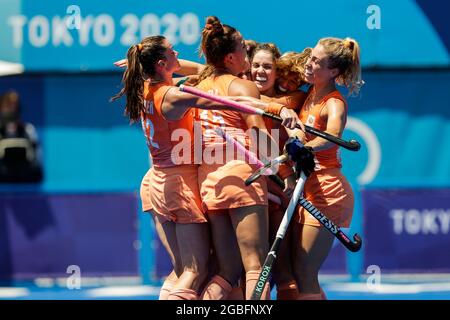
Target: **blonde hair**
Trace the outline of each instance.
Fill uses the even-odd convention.
[[[324,52],[328,55],[328,68],[332,69],[336,67],[339,71],[339,74],[336,78],[336,83],[346,87],[349,91],[349,95],[355,95],[359,94],[360,88],[363,86],[364,82],[361,77],[360,54],[360,47],[357,41],[351,38],[342,39],[329,37],[331,38],[321,38],[318,43],[324,48]]]
[[[304,72],[306,63],[313,49],[308,47],[304,49],[302,53],[292,52],[294,51],[284,53],[278,60],[276,65],[277,69],[277,78],[287,78],[291,74],[298,74],[298,87],[305,82],[304,77]]]

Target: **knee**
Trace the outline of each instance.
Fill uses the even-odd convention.
[[[241,251],[268,251],[269,243],[269,238],[268,233],[260,231],[258,232],[250,232],[240,233],[237,237],[238,245]]]
[[[245,271],[247,272],[252,271],[258,271],[262,269],[263,262],[261,260],[254,258],[256,259],[248,259],[245,261],[244,262]]]
[[[242,258],[243,265],[246,271],[260,270],[267,256],[267,251],[260,248],[255,248],[251,250],[247,250],[247,254],[244,256]]]
[[[267,255],[268,251],[268,240],[263,241],[263,240],[259,241],[253,240],[239,240],[240,251],[243,252],[242,258],[244,265],[253,264],[259,265],[260,268]]]

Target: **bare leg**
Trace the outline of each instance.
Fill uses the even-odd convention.
[[[334,239],[333,235],[327,230],[325,228],[299,224],[298,222],[293,225],[293,238],[296,245],[293,246],[294,273],[300,294],[319,294],[320,296],[321,291],[318,279],[319,270],[329,253]]]
[[[237,241],[236,240],[236,236],[228,214],[210,214],[209,217],[213,243],[218,265],[218,274],[232,285],[237,284],[242,272],[242,262]]]
[[[230,215],[238,243],[243,263],[246,273],[246,299],[250,298],[257,283],[262,266],[268,252],[268,225],[267,206],[248,206],[230,210]],[[262,287],[263,292],[260,299],[270,299],[270,287],[268,282],[263,289]]]
[[[248,206],[230,210],[230,215],[233,226],[235,230],[240,252],[242,257],[242,261],[246,272],[253,270],[260,270],[268,252],[268,223],[267,206]]]
[[[178,279],[177,275],[176,275],[175,271],[172,271],[167,277],[164,282],[161,288],[158,301],[159,300],[167,300],[171,290],[172,290],[174,285]]]
[[[174,286],[174,289],[188,288],[197,291],[206,279],[208,270],[208,262],[210,250],[209,239],[209,228],[207,223],[192,223],[190,224],[176,224],[176,233],[179,250],[183,267],[183,271]]]
[[[182,270],[182,264],[181,257],[179,251],[178,244],[176,236],[175,223],[171,221],[164,220],[155,214],[152,214],[158,236],[169,255],[177,277],[181,276]]]
[[[202,294],[202,300],[226,300],[232,289],[233,285],[237,284],[239,278],[242,270],[242,263],[234,231],[227,211],[209,213],[209,219],[212,232],[212,236],[214,247],[215,260],[217,263],[217,269],[216,273],[206,285]]]

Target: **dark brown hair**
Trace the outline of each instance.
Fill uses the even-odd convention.
[[[250,61],[252,61],[257,52],[262,51],[266,51],[272,54],[272,58],[274,63],[276,63],[278,59],[279,59],[281,55],[280,51],[277,46],[273,43],[258,43],[254,49],[253,49]]]
[[[145,111],[144,100],[144,77],[149,79],[154,83],[155,83],[152,79],[156,74],[155,64],[160,60],[165,60],[165,52],[167,48],[164,45],[165,36],[151,36],[143,39],[139,44],[131,46],[128,50],[127,54],[128,66],[123,75],[122,82],[124,86],[119,93],[112,97],[110,101],[113,101],[118,99],[124,95],[126,95],[126,101],[125,114],[132,122],[137,121],[140,119],[141,112]]]
[[[206,78],[215,72],[215,70],[225,68],[224,61],[226,54],[233,53],[236,49],[236,39],[238,39],[239,33],[236,29],[230,26],[222,24],[216,16],[209,16],[206,20],[205,26],[202,32],[202,36],[200,48],[200,53],[206,57],[206,67],[200,75],[198,82],[199,82]]]

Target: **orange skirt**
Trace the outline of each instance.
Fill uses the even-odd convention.
[[[304,191],[304,198],[310,202],[337,226],[346,228],[350,226],[353,213],[354,203],[354,196],[350,185],[347,180],[342,174],[339,168],[334,168],[330,169],[326,169],[314,172],[309,176],[305,184]],[[322,226],[319,221],[315,218],[307,211],[303,207],[299,206],[297,210],[299,223],[318,227]]]
[[[142,206],[142,210],[145,212],[149,212],[152,208],[151,202],[150,199],[150,187],[149,189],[150,181],[149,183],[150,177],[151,169],[149,169],[143,178],[141,184],[140,191],[140,195]]]
[[[144,178],[143,183],[148,182],[148,187],[141,185],[141,194],[143,206],[145,201],[146,208],[151,208],[153,212],[164,220],[168,220],[183,224],[194,223],[203,223],[207,222],[204,212],[201,208],[201,203],[198,185],[198,165],[180,165],[167,168],[158,168],[152,167]]]
[[[198,178],[203,208],[206,210],[219,210],[232,209],[246,206],[259,205],[268,205],[267,194],[267,185],[265,179],[262,177],[249,186],[245,186],[244,181],[258,168],[240,160],[233,160],[225,164],[200,164],[198,172]]]

